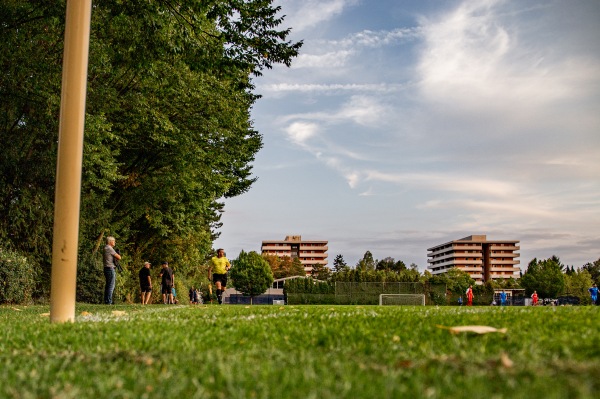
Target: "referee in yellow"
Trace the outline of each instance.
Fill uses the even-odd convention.
[[[212,273],[212,282],[215,284],[218,303],[222,305],[222,296],[226,289],[227,281],[227,273],[231,266],[230,262],[225,256],[225,251],[221,248],[217,250],[217,256],[212,257],[210,266],[209,271],[209,280]]]

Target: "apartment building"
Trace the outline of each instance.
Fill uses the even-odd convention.
[[[487,235],[473,235],[435,246],[428,249],[428,269],[433,275],[444,273],[455,267],[467,272],[479,285],[491,279],[507,279],[511,277],[516,278],[520,277],[519,256],[518,250],[520,249],[518,240],[487,240]]]
[[[270,240],[262,241],[261,249],[262,255],[274,255],[279,257],[288,256],[294,258],[299,258],[307,275],[311,275],[314,265],[327,265],[327,259],[328,241],[306,240],[302,240],[301,235],[294,235],[292,236],[286,236],[284,240]]]

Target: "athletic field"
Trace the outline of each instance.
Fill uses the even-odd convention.
[[[76,323],[49,324],[47,306],[0,306],[0,397],[5,398],[301,398],[474,398],[597,398],[600,394],[600,307],[474,307],[368,306],[256,306],[120,305],[116,306],[78,305]],[[453,332],[444,327],[474,325],[506,329],[505,333]]]

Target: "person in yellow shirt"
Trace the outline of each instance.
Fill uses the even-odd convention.
[[[230,262],[225,256],[225,251],[221,248],[217,250],[217,255],[211,259],[211,264],[209,268],[209,280],[212,273],[212,282],[215,284],[218,303],[222,305],[222,296],[226,289],[227,281],[227,273],[231,266]]]

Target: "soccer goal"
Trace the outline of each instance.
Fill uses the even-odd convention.
[[[402,305],[425,306],[425,294],[380,294],[379,299],[379,305]]]

